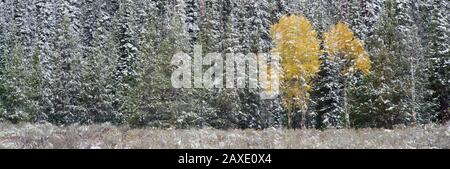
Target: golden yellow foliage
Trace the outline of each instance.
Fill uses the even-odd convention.
[[[273,50],[279,53],[281,58],[282,75],[281,80],[281,87],[283,91],[283,102],[289,112],[291,108],[299,109],[304,108],[304,106],[309,97],[308,93],[311,89],[311,82],[313,77],[318,73],[321,64],[320,57],[321,53],[320,46],[320,41],[317,36],[317,32],[313,28],[309,21],[305,17],[296,15],[291,15],[289,16],[283,16],[271,29],[271,35],[277,47]]]
[[[345,64],[342,68],[341,73],[348,78],[358,71],[360,71],[365,74],[368,74],[371,68],[371,62],[368,54],[364,48],[363,42],[356,38],[352,31],[346,24],[340,22],[331,28],[329,32],[324,33],[324,44],[325,50],[329,55],[329,59],[335,61],[342,62],[342,60]],[[345,126],[349,128],[350,124],[349,115],[347,103],[347,83],[345,80],[344,85],[344,110]]]
[[[343,71],[343,75],[349,76],[357,71],[361,71],[365,74],[368,74],[371,67],[371,62],[368,54],[364,48],[363,42],[357,39],[349,27],[344,23],[340,22],[332,27],[329,32],[324,34],[324,43],[326,52],[330,55],[329,59],[344,59],[348,64]]]

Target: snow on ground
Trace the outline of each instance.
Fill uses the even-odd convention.
[[[260,131],[254,130],[229,130],[229,131],[209,129],[175,130],[143,129],[131,129],[127,127],[118,127],[108,124],[85,126],[77,126],[59,127],[48,124],[21,124],[15,125],[7,123],[0,123],[0,148],[63,148],[90,149],[107,148],[107,149],[164,148],[176,149],[181,148],[204,148],[208,149],[221,148],[242,148],[246,149],[261,148],[297,148],[301,149],[308,148],[323,148],[327,149],[344,148],[367,148],[371,149],[376,148],[386,149],[399,148],[403,149],[430,148],[450,148],[450,126],[441,126],[433,125],[411,128],[405,128],[390,130],[379,129],[343,130],[329,130],[325,131],[309,130],[299,130],[269,129]]]

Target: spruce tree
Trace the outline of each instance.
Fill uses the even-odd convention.
[[[0,78],[0,89],[2,89],[0,97],[0,120],[7,120],[16,123],[24,121],[28,121],[32,119],[31,114],[31,105],[27,96],[27,88],[26,80],[27,76],[26,69],[24,61],[25,52],[20,40],[15,35],[17,27],[12,29],[14,34],[12,34],[13,36],[9,37],[8,43],[10,46],[10,50],[6,50],[4,55],[2,75],[1,73]]]
[[[430,66],[428,69],[432,72],[431,76],[429,80],[431,83],[431,90],[433,90],[433,99],[436,99],[436,103],[438,106],[437,110],[439,113],[437,118],[439,122],[444,123],[450,119],[449,101],[450,95],[450,83],[449,85],[450,74],[447,72],[450,72],[449,51],[449,31],[448,10],[449,2],[444,0],[435,0],[427,2],[430,4],[429,10],[431,11],[427,19],[429,20],[428,27],[428,39],[427,52],[426,56],[429,62]]]
[[[80,104],[81,80],[81,53],[77,45],[78,44],[70,27],[70,17],[62,13],[63,15],[56,31],[57,38],[55,44],[55,52],[50,61],[53,68],[50,75],[53,82],[50,85],[52,94],[51,100],[53,105],[52,109],[55,111],[48,114],[48,121],[57,124],[69,124],[78,122],[83,123],[87,123],[88,118],[87,115],[87,110]]]
[[[410,74],[408,61],[411,59],[405,56],[404,52],[406,45],[402,43],[401,39],[402,39],[399,29],[403,23],[398,20],[397,2],[390,0],[385,2],[386,9],[381,21],[375,31],[373,42],[371,42],[373,46],[371,53],[374,59],[373,74],[374,78],[372,83],[374,96],[373,101],[372,99],[374,114],[372,119],[376,121],[372,123],[378,127],[392,127],[397,124],[408,124],[411,117],[411,112],[408,105],[410,101],[408,98],[409,91],[407,82]]]
[[[41,110],[39,110],[39,115],[38,113],[36,121],[43,121],[48,120],[48,115],[55,112],[54,111],[52,99],[53,95],[51,87],[51,83],[53,80],[51,75],[54,68],[51,62],[52,57],[54,54],[54,45],[52,42],[55,35],[55,25],[53,21],[55,18],[55,6],[50,2],[43,0],[35,0],[36,12],[36,32],[34,52],[37,58],[39,58],[42,73],[40,88],[42,92],[42,97],[40,100]]]
[[[322,58],[323,62],[322,63],[321,68],[314,86],[314,91],[312,95],[314,108],[316,115],[315,123],[316,128],[320,129],[335,128],[344,128],[343,120],[344,122],[344,108],[342,96],[343,92],[342,78],[340,78],[339,65],[335,62],[328,59],[326,54]]]
[[[135,109],[135,107],[130,107],[126,102],[130,100],[132,96],[130,92],[137,84],[137,72],[136,68],[137,56],[139,54],[139,50],[136,42],[137,38],[136,28],[135,21],[136,21],[135,10],[133,1],[129,0],[121,0],[119,4],[119,8],[117,13],[114,19],[115,32],[115,36],[117,45],[118,57],[116,62],[115,81],[115,87],[114,93],[117,98],[114,104],[114,108],[123,113],[125,117],[129,116],[131,114],[131,110]]]
[[[199,22],[200,12],[200,4],[199,0],[186,0],[186,25],[188,30],[189,36],[189,42],[190,44],[189,49],[189,53],[192,53],[193,51],[194,45],[198,44],[198,34],[200,30]]]

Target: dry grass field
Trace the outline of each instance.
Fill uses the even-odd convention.
[[[222,148],[233,149],[237,148],[250,149],[282,149],[286,148],[291,149],[334,149],[347,148],[352,149],[356,148],[369,149],[391,149],[395,148],[404,149],[450,149],[450,128],[446,126],[431,125],[411,128],[400,128],[392,130],[379,129],[341,130],[329,130],[325,131],[311,130],[299,130],[269,129],[260,131],[254,130],[231,130],[225,131],[221,130],[209,129],[175,130],[143,129],[132,129],[128,127],[117,127],[113,125],[107,124],[87,126],[77,126],[59,127],[49,124],[20,124],[0,123],[0,148],[37,149],[47,149],[51,148],[62,149],[157,149],[165,148],[172,149],[188,148],[201,149],[211,149]]]

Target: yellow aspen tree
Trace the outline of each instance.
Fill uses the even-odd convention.
[[[342,66],[341,73],[345,78],[344,85],[344,114],[345,122],[344,120],[345,127],[350,128],[350,122],[347,101],[347,82],[349,78],[359,71],[366,75],[369,73],[371,66],[371,62],[368,54],[364,48],[364,43],[356,37],[352,31],[346,23],[339,22],[328,31],[330,32],[324,33],[324,47],[329,56],[328,59],[329,59],[335,62],[344,62],[344,65]]]
[[[303,16],[291,15],[289,16],[283,16],[279,21],[271,27],[271,32],[272,38],[277,47],[273,51],[279,53],[281,60],[282,75],[281,76],[281,88],[283,99],[283,104],[287,111],[288,128],[292,127],[293,122],[292,121],[294,113],[300,111],[302,117],[300,123],[301,128],[305,126],[305,120],[307,104],[309,97],[309,91],[311,91],[312,79],[318,73],[321,64],[320,57],[321,53],[320,46],[321,42],[318,37],[318,33],[314,30],[312,24]]]

